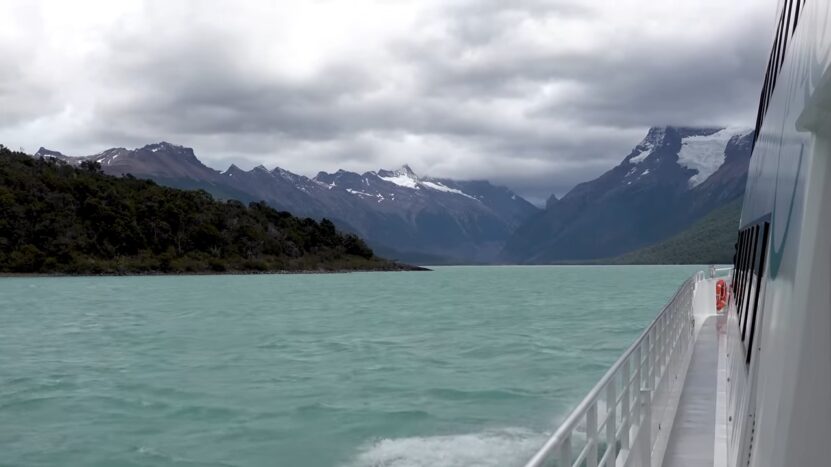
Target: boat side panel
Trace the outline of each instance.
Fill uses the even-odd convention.
[[[760,301],[758,338],[753,342],[753,359],[745,369],[740,355],[731,355],[731,396],[728,415],[739,424],[728,431],[730,458],[735,464],[756,466],[829,465],[827,442],[831,437],[831,232],[831,81],[831,1],[808,0],[804,5],[796,33],[789,41],[787,54],[751,159],[741,222],[743,226],[769,214],[771,219],[771,233],[765,283]],[[734,345],[738,336],[731,334],[731,352],[741,353],[743,347]],[[806,108],[820,108],[813,118],[806,118]]]

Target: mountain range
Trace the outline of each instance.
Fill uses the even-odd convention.
[[[76,164],[86,160],[98,162],[105,173],[151,179],[163,185],[187,189],[202,189],[219,198],[247,202],[263,200],[275,208],[301,216],[330,219],[342,230],[359,234],[379,255],[416,263],[550,263],[612,258],[657,243],[676,235],[716,209],[739,198],[744,192],[753,136],[752,131],[717,128],[654,127],[621,163],[596,179],[578,185],[560,199],[552,196],[542,210],[507,188],[483,180],[466,181],[420,176],[409,167],[358,173],[341,170],[334,173],[320,172],[313,179],[277,167],[271,170],[261,166],[247,171],[232,165],[222,172],[206,166],[197,158],[192,149],[163,142],[134,149],[113,148],[94,155],[78,158],[42,148],[34,156],[60,159]]]
[[[73,158],[42,148],[34,156],[53,157],[76,163],[86,160],[98,162],[105,173],[151,179],[163,185],[188,189],[203,189],[217,197],[236,199],[246,202],[263,200],[277,209],[312,218],[328,218],[343,230],[359,234],[381,255],[404,261],[441,263],[450,262],[482,263],[495,261],[507,239],[521,223],[540,209],[508,189],[483,181],[464,181],[418,176],[406,165],[396,170],[379,170],[360,174],[342,170],[332,173],[320,172],[314,178],[298,175],[278,167],[272,170],[259,166],[247,171],[233,165],[221,172],[208,167],[198,160],[192,149],[163,142],[135,149],[115,148],[82,158]]]

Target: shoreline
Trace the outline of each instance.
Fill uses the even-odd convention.
[[[53,277],[57,278],[76,277],[133,277],[182,276],[217,276],[240,275],[295,275],[328,274],[341,274],[371,272],[421,272],[432,271],[431,269],[419,266],[408,266],[404,268],[353,269],[315,270],[288,270],[266,271],[231,271],[219,272],[215,271],[193,272],[127,272],[122,274],[112,273],[81,273],[77,274],[65,273],[0,273],[0,278],[46,278]]]

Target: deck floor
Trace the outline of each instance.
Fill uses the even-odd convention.
[[[669,438],[663,465],[667,467],[710,467],[714,465],[714,455],[717,389],[717,359],[718,351],[717,316],[710,316],[705,319],[695,342],[692,357]]]

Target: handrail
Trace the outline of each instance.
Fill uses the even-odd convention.
[[[641,392],[644,388],[652,393],[647,399],[651,403],[655,398],[655,390],[663,386],[664,375],[681,353],[676,350],[689,348],[692,330],[692,294],[696,281],[704,279],[704,273],[698,273],[685,281],[670,300],[641,334],[616,361],[539,450],[527,463],[525,467],[540,467],[557,455],[560,467],[579,465],[594,467],[598,465],[598,450],[601,446],[601,431],[605,433],[605,448],[599,460],[615,466],[620,453],[630,453],[630,431],[637,426],[638,430],[632,438],[652,430],[640,430],[641,425],[653,423],[645,415],[651,411],[649,407],[640,408],[643,396]],[[582,422],[585,426],[585,442],[573,460],[571,445]],[[597,407],[605,390],[606,396],[605,416],[599,417]],[[652,436],[647,441],[651,452]],[[618,386],[621,390],[621,396],[617,397]]]
[[[711,270],[711,278],[723,277],[728,277],[733,270],[733,266],[721,267],[717,267],[713,266]]]

